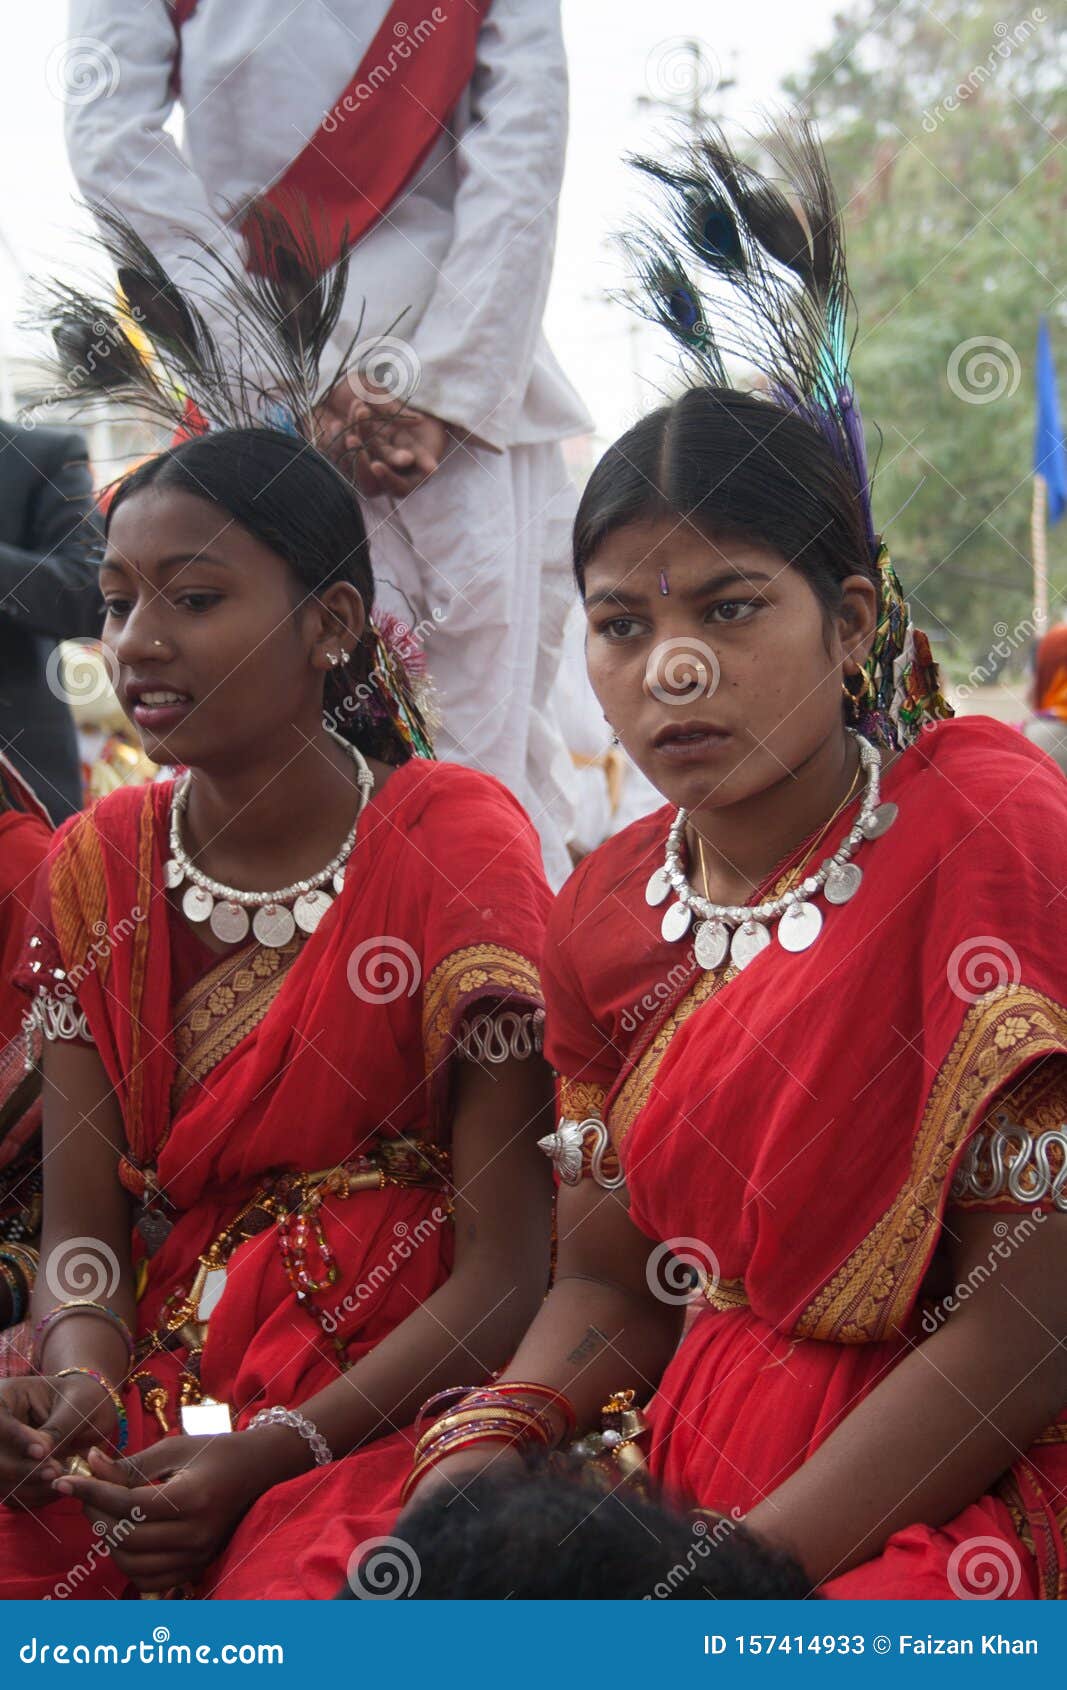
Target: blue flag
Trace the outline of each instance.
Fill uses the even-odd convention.
[[[1050,525],[1056,523],[1067,509],[1067,455],[1059,412],[1053,357],[1047,318],[1042,316],[1039,323],[1036,368],[1036,423],[1034,445],[1034,474],[1042,474],[1047,484],[1047,517]]]

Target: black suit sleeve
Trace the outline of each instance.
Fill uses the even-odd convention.
[[[99,637],[104,613],[97,580],[101,530],[93,499],[91,474],[84,439],[79,433],[50,431],[48,440],[33,443],[47,448],[35,464],[37,484],[30,506],[23,547],[0,543],[0,614],[9,622],[54,639]],[[19,449],[13,442],[7,450]]]

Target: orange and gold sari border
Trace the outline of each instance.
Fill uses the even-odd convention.
[[[87,966],[92,942],[106,932],[107,894],[102,845],[92,815],[88,813],[79,818],[59,848],[49,872],[49,893],[53,926],[60,953],[68,972]]]
[[[841,1343],[876,1342],[905,1324],[941,1224],[941,1216],[955,1161],[990,1100],[1021,1070],[1042,1058],[1067,1050],[1067,1010],[1053,999],[1022,985],[987,993],[968,1009],[959,1033],[932,1086],[914,1141],[908,1177],[878,1222],[799,1317],[794,1328],[797,1336]]]
[[[731,966],[719,973],[702,973],[663,1022],[616,1089],[608,1104],[608,1115],[605,1119],[615,1147],[619,1148],[637,1116],[648,1101],[658,1069],[676,1033],[692,1013],[736,977],[737,969]]]
[[[276,999],[290,966],[301,949],[300,940],[294,937],[285,947],[269,948],[254,942],[239,954],[224,957],[185,993],[176,1009],[174,1040],[176,1065],[171,1094],[172,1112],[176,1111],[190,1088],[201,1081],[261,1023]]]
[[[561,1075],[558,1080],[557,1091],[558,1108],[561,1118],[580,1122],[592,1118],[603,1120],[605,1103],[608,1095],[606,1087],[589,1082],[573,1080]]]
[[[132,1023],[131,1054],[128,1088],[127,1123],[140,1122],[142,1111],[144,1080],[144,1064],[142,1060],[144,1036],[144,1020],[141,1012],[149,957],[149,921],[143,919],[134,931],[130,978],[129,1011]],[[154,843],[155,807],[152,786],[147,786],[139,818],[137,867],[139,902],[146,912],[149,908],[152,894],[152,867]]]
[[[431,1076],[450,1053],[455,1029],[467,1011],[475,1004],[489,1000],[502,1004],[520,1003],[538,1008],[543,1007],[543,994],[538,969],[533,961],[519,952],[495,944],[482,944],[462,948],[445,957],[434,969],[425,984],[423,998],[423,1037],[426,1073]]]
[[[1009,1510],[1020,1541],[1036,1561],[1038,1576],[1038,1600],[1067,1600],[1067,1545],[1065,1541],[1066,1513],[1057,1511],[1055,1503],[1059,1498],[1058,1486],[1055,1498],[1050,1496],[1041,1476],[1024,1458],[1012,1465],[995,1487],[995,1493]]]
[[[712,1280],[708,1280],[703,1290],[703,1297],[711,1307],[720,1312],[728,1312],[750,1306],[744,1278]]]

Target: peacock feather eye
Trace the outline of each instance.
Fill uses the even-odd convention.
[[[668,310],[678,326],[687,332],[692,332],[697,326],[700,320],[700,312],[692,293],[686,287],[678,286],[673,289],[668,298]]]

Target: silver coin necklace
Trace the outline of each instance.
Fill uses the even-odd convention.
[[[658,907],[674,893],[677,901],[668,904],[661,922],[662,937],[670,943],[684,938],[695,920],[694,951],[698,964],[707,971],[717,968],[728,958],[740,970],[776,940],[785,951],[799,953],[814,944],[823,928],[823,912],[813,900],[820,892],[829,905],[843,905],[853,898],[862,884],[863,872],[851,859],[862,842],[882,837],[897,819],[898,807],[893,803],[880,803],[879,788],[882,758],[879,748],[849,728],[856,741],[866,779],[859,814],[833,856],[826,858],[815,872],[777,898],[754,905],[721,905],[704,898],[690,884],[681,863],[689,812],[679,809],[667,837],[664,865],[653,872],[644,895],[649,906]]]
[[[316,874],[273,892],[249,892],[230,887],[208,876],[191,861],[181,842],[181,819],[187,806],[192,772],[186,771],[175,784],[171,806],[168,861],[164,864],[164,882],[172,892],[184,886],[181,902],[184,914],[193,923],[207,922],[214,936],[226,944],[239,944],[251,930],[258,941],[268,948],[283,948],[299,929],[307,935],[314,932],[343,886],[346,866],[355,844],[359,821],[373,788],[373,775],[359,750],[328,726],[326,730],[354,762],[359,793],[356,817],[337,854]]]

